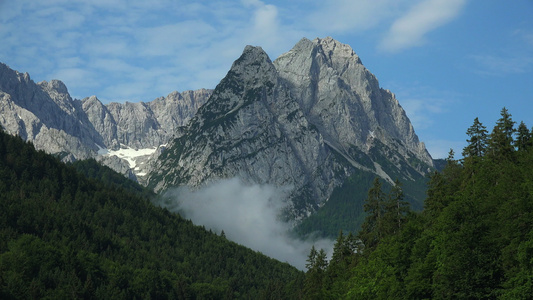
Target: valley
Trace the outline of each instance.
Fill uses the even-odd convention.
[[[59,79],[34,83],[29,76],[0,64],[0,200],[0,298],[112,298],[227,299],[451,298],[518,298],[531,292],[531,167],[533,136],[523,121],[517,128],[506,107],[491,133],[477,119],[467,132],[469,145],[463,149],[462,159],[456,160],[452,150],[447,160],[433,160],[393,92],[382,88],[351,47],[329,38],[299,41],[292,49],[272,61],[261,47],[247,46],[215,89],[171,93],[150,102],[102,104],[95,95],[81,100],[71,98],[65,85]]]

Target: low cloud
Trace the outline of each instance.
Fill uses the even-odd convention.
[[[193,191],[185,186],[171,190],[164,195],[165,200],[159,204],[174,212],[178,212],[187,219],[191,219],[195,224],[200,225],[219,233],[223,230],[227,238],[269,256],[304,270],[307,257],[312,245],[319,249],[325,249],[331,256],[333,241],[325,239],[317,240],[303,240],[293,237],[290,232],[291,226],[280,218],[280,212],[287,206],[286,198],[291,188],[279,188],[269,185],[248,184],[237,178],[218,180],[199,190]]]

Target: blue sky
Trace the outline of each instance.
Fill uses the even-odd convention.
[[[434,158],[445,157],[450,147],[460,154],[466,142],[466,131],[476,116],[491,131],[502,107],[507,107],[516,122],[524,121],[529,127],[533,126],[533,0],[381,0],[275,1],[243,0],[228,1],[50,0],[35,1],[25,0],[10,1],[0,0],[0,61],[21,72],[28,72],[34,81],[59,79],[65,82],[72,96],[79,99],[95,95],[104,102],[149,101],[174,91],[216,87],[247,44],[262,46],[273,60],[304,37],[310,38],[330,36],[352,47],[369,70],[377,76],[381,86],[394,92],[414,125],[415,130]]]

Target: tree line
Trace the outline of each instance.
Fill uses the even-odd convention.
[[[397,182],[387,194],[382,190],[380,180],[376,179],[368,194],[365,206],[366,218],[361,229],[356,235],[339,233],[331,260],[327,262],[324,250],[311,249],[308,259],[308,268],[304,284],[304,297],[310,299],[530,299],[533,294],[533,142],[532,131],[522,122],[517,126],[508,110],[503,107],[501,114],[491,132],[476,118],[466,133],[468,145],[462,150],[462,159],[456,159],[451,149],[444,170],[431,173],[423,212],[411,212],[403,201],[401,187]]]
[[[151,203],[149,199],[153,194],[93,160],[66,165],[51,155],[35,150],[32,144],[0,131],[0,299],[48,298],[53,299],[241,299],[294,299],[300,296],[304,273],[287,264],[277,261],[228,240]]]

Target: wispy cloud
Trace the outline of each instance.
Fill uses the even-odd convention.
[[[185,187],[172,190],[165,195],[166,200],[160,204],[172,211],[181,213],[198,225],[202,225],[218,233],[223,230],[229,239],[281,261],[289,263],[302,270],[305,268],[306,259],[312,245],[325,249],[331,256],[333,241],[324,239],[318,240],[301,240],[294,237],[289,233],[291,226],[280,219],[279,215],[285,204],[286,195],[290,190],[286,188],[279,188],[269,185],[246,184],[238,178],[232,178],[215,182],[197,191],[192,191]]]
[[[61,78],[74,92],[74,97],[82,97],[105,91],[106,95],[97,95],[105,101],[116,101],[133,97],[131,101],[148,101],[176,90],[204,88],[214,88],[247,44],[262,46],[272,59],[287,51],[301,38],[360,32],[381,26],[388,26],[390,20],[403,15],[410,8],[411,0],[356,0],[309,1],[299,0],[278,5],[258,0],[246,0],[195,2],[162,0],[156,1],[125,0],[71,1],[62,0],[46,1],[16,1],[0,2],[0,59],[18,70],[28,72],[35,78],[49,80],[54,75],[67,75]],[[418,10],[414,9],[398,21],[420,19],[419,14],[427,12],[424,5],[437,9],[453,5],[437,3],[460,3],[464,1],[453,0],[447,1],[423,1]],[[135,96],[127,89],[130,85],[147,88]],[[61,61],[68,58],[77,58],[76,65],[64,66]],[[439,20],[445,20],[447,15],[432,13]],[[418,22],[427,28],[431,27],[432,22]],[[72,68],[83,69],[85,74],[73,72]],[[108,65],[101,65],[102,60],[112,62]]]
[[[438,116],[448,113],[453,110],[455,106],[459,103],[462,96],[458,92],[437,89],[430,86],[424,85],[419,82],[403,83],[391,82],[391,89],[395,91],[396,97],[402,106],[414,127],[416,131],[431,128]]]
[[[422,99],[416,98],[407,98],[402,100],[401,105],[402,105],[415,129],[419,130],[428,128],[432,126],[434,122],[434,117],[435,115],[444,113],[449,110],[447,106],[449,103],[443,99],[427,98]]]
[[[397,91],[396,96],[404,109],[421,141],[425,143],[427,149],[433,158],[446,158],[451,147],[460,154],[463,146],[461,141],[454,141],[450,139],[442,125],[442,118],[454,118],[449,114],[454,114],[460,104],[465,96],[455,91],[441,90],[415,82],[410,84],[403,83],[400,85],[393,83],[393,90]]]
[[[453,20],[462,10],[467,0],[424,0],[414,6],[405,14],[396,19],[383,39],[379,47],[385,51],[394,52],[415,46],[422,45],[425,41],[425,35],[431,31]]]
[[[508,54],[497,55],[489,54],[482,54],[478,55],[472,55],[471,57],[474,61],[477,66],[475,72],[479,74],[501,76],[511,74],[524,73],[532,70],[533,64],[533,56],[524,55],[516,56],[508,56]]]
[[[360,31],[373,27],[381,21],[387,13],[390,1],[383,1],[363,0],[359,1],[341,0],[336,0],[332,1],[323,1],[314,12],[309,15],[307,22],[311,25],[325,31],[332,32],[343,32],[347,30],[355,30]]]
[[[533,71],[533,31],[521,29],[518,29],[508,35],[508,39],[504,46],[499,49],[498,53],[484,53],[471,55],[470,58],[474,63],[474,72],[478,74],[493,76],[504,76],[512,74],[519,74]]]

